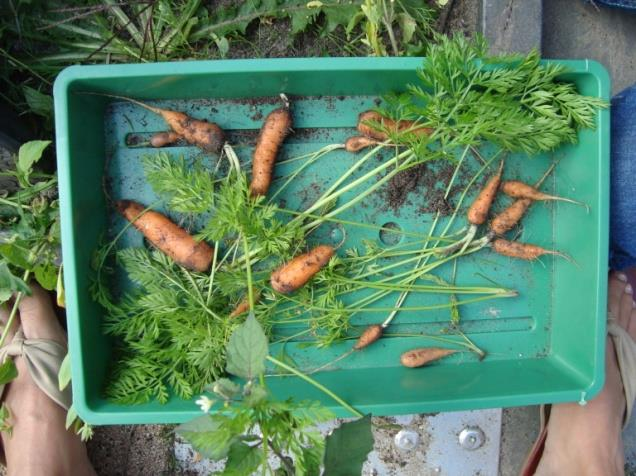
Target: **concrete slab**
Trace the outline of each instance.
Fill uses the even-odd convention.
[[[609,71],[613,81],[613,95],[636,82],[636,55],[633,50],[636,43],[636,13],[599,6],[580,0],[549,0],[544,3],[543,30],[543,56],[549,58],[558,58],[591,59],[601,62]]]
[[[512,52],[527,53],[534,49],[541,50],[542,28],[542,6],[543,0],[481,0],[479,22],[479,29],[488,41],[490,46],[490,53],[495,54],[503,54]]]

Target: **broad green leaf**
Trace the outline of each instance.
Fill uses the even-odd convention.
[[[43,263],[37,265],[34,269],[35,277],[39,284],[45,289],[50,291],[56,289],[58,274],[58,270],[54,264],[50,263]]]
[[[351,2],[344,2],[332,5],[326,5],[322,7],[322,11],[325,16],[326,22],[326,27],[329,32],[334,31],[339,26],[347,27],[351,18],[359,11],[360,1],[355,1]]]
[[[5,244],[0,244],[0,256],[5,258],[8,263],[23,269],[31,269],[31,263],[29,263],[30,248],[26,242],[19,240],[14,240],[10,239],[12,242]]]
[[[230,374],[247,379],[252,379],[265,371],[265,359],[268,353],[268,340],[261,326],[251,312],[244,323],[236,329],[230,337],[227,348],[227,358],[226,369]]]
[[[416,30],[417,26],[417,22],[412,16],[405,12],[404,12],[397,15],[398,22],[400,26],[402,33],[402,42],[406,44],[410,42]]]
[[[60,391],[62,391],[69,385],[71,378],[71,370],[70,355],[71,354],[67,353],[63,360],[58,373],[58,386]]]
[[[221,378],[206,387],[206,389],[216,394],[222,398],[227,400],[231,399],[239,393],[241,389],[239,385],[232,381],[226,378]]]
[[[224,58],[226,57],[229,50],[229,44],[228,40],[226,36],[220,36],[220,37],[215,34],[212,34],[213,39],[219,51],[220,56]]]
[[[13,275],[6,262],[0,260],[0,303],[6,302],[16,292],[23,292],[30,295],[30,289],[22,279],[14,275]]]
[[[258,447],[250,446],[240,441],[236,441],[231,446],[228,454],[228,458],[224,470],[220,475],[227,476],[243,476],[252,474],[259,468],[261,461],[261,449]]]
[[[348,37],[360,21],[361,21],[365,18],[365,14],[363,12],[359,11],[354,15],[350,17],[350,19],[347,24],[345,29],[347,36]]]
[[[18,152],[17,170],[20,183],[23,187],[27,187],[30,185],[28,181],[33,166],[41,157],[44,150],[52,141],[45,141],[37,140],[35,141],[31,141],[26,143],[21,146]]]
[[[215,415],[205,415],[178,426],[175,430],[175,432],[191,443],[195,450],[202,454],[205,457],[216,461],[224,458],[227,456],[231,446],[236,440],[236,436],[231,433],[227,425],[223,425],[227,419],[221,416]]]
[[[4,385],[12,381],[18,376],[18,372],[14,362],[12,358],[8,357],[0,366],[0,385]]]
[[[65,424],[65,428],[68,430],[71,427],[78,417],[78,415],[73,405],[71,405],[67,412]]]
[[[26,101],[32,112],[46,118],[51,118],[53,111],[53,97],[28,86],[23,86],[23,90]]]
[[[324,459],[324,476],[348,476],[361,474],[362,466],[366,460],[368,455],[372,451],[374,441],[371,429],[371,417],[369,415],[352,422],[344,423],[326,438],[326,445]]]
[[[302,9],[294,11],[290,14],[291,20],[291,32],[293,36],[305,30],[309,24],[313,22],[316,16],[319,11],[312,11],[308,9]]]
[[[244,400],[245,404],[250,407],[254,407],[267,398],[268,392],[265,388],[259,385],[254,385],[249,388],[249,391],[245,393]]]

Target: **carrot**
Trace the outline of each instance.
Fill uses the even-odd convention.
[[[369,110],[361,113],[358,118],[357,130],[366,137],[380,141],[384,141],[389,138],[389,134],[381,130],[378,130],[370,125],[371,122],[380,125],[392,133],[403,132],[411,133],[419,137],[431,135],[433,129],[426,127],[417,125],[416,121],[404,120],[397,122],[389,118],[383,116],[378,112]]]
[[[564,258],[570,260],[567,256],[560,252],[552,250],[548,250],[533,244],[523,243],[515,241],[511,241],[499,238],[494,240],[491,245],[494,251],[502,255],[514,258],[526,260],[534,260],[544,255],[556,255]]]
[[[383,325],[375,324],[367,327],[360,336],[356,342],[353,348],[355,350],[360,350],[370,345],[376,341],[382,336],[384,329]]]
[[[295,257],[290,261],[283,265],[273,272],[270,279],[272,287],[275,291],[285,294],[290,293],[298,289],[308,282],[324,265],[326,265],[334,254],[334,248],[327,245],[319,245],[308,252]]]
[[[266,195],[271,182],[275,161],[280,148],[285,138],[291,130],[292,124],[292,118],[286,97],[282,95],[285,105],[269,113],[264,122],[259,135],[256,146],[253,153],[252,172],[252,179],[250,185],[250,192],[252,196]]]
[[[585,204],[571,199],[551,195],[541,192],[532,186],[519,181],[514,180],[512,181],[506,181],[501,184],[501,190],[507,195],[514,198],[524,198],[536,201],[544,201],[549,200],[562,201],[579,205],[586,206]]]
[[[136,202],[128,200],[116,201],[116,209],[156,247],[174,260],[179,265],[195,271],[204,272],[209,268],[213,255],[213,249],[205,242],[195,240],[188,232],[171,221],[163,215],[155,211],[149,210],[144,213],[145,207]]]
[[[503,211],[493,218],[490,224],[490,233],[494,235],[502,235],[514,227],[522,218],[525,214],[527,210],[533,202],[527,198],[519,198]],[[535,190],[542,185],[542,184],[555,167],[555,164],[552,164],[538,181],[534,185]]]
[[[494,217],[490,224],[490,230],[495,235],[502,235],[514,227],[522,218],[532,203],[532,200],[525,198],[516,200],[503,211]]]
[[[180,135],[173,131],[166,131],[164,132],[160,132],[153,134],[150,139],[150,144],[152,147],[159,148],[175,142],[182,138]]]
[[[238,304],[235,308],[230,314],[229,317],[232,318],[236,317],[250,310],[250,305],[248,296],[245,296]],[[260,293],[257,291],[253,292],[255,304],[260,297]]]
[[[171,129],[188,143],[199,147],[205,151],[210,152],[218,152],[222,147],[224,140],[224,135],[222,130],[217,124],[201,120],[195,119],[182,112],[159,108],[128,97],[116,95],[89,92],[83,94],[95,94],[124,100],[135,104],[161,116]]]
[[[379,143],[375,140],[365,136],[352,136],[346,140],[345,145],[345,150],[354,153],[359,151],[367,147],[378,144]]]
[[[432,348],[420,348],[411,350],[403,353],[400,359],[402,365],[410,368],[414,368],[423,366],[433,361],[438,360],[457,352],[456,350],[450,349],[430,347]]]
[[[503,170],[503,159],[500,163],[497,173],[489,180],[472,204],[467,213],[468,221],[473,225],[481,225],[487,220],[488,213],[496,195],[500,183]]]

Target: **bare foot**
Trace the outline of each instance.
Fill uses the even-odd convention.
[[[12,437],[2,432],[2,441],[7,462],[7,475],[94,475],[95,473],[88,460],[85,447],[77,435],[70,431],[65,430],[66,411],[54,402],[39,389],[30,377],[22,356],[14,359],[18,372],[18,377],[10,383],[4,394],[4,401],[11,413]],[[19,306],[20,321],[26,339],[34,338],[51,339],[66,346],[66,336],[53,311],[49,297],[39,286],[32,286],[33,295],[23,299]],[[2,322],[6,322],[6,312]],[[13,337],[14,329],[8,341]]]
[[[612,340],[608,338],[606,352],[606,382],[599,395],[585,406],[574,403],[553,405],[550,416],[544,453],[537,469],[536,475],[551,475],[570,476],[589,475],[610,476],[624,474],[624,464],[623,443],[621,433],[626,404],[623,388]],[[632,287],[627,283],[624,274],[612,273],[609,280],[608,291],[608,309],[616,319],[619,325],[628,331],[632,338],[636,341],[636,311],[634,303]]]

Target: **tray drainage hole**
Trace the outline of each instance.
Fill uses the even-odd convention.
[[[341,224],[337,224],[336,226],[331,229],[329,233],[329,237],[333,245],[337,246],[341,245],[345,238],[345,232],[343,227]]]
[[[384,244],[388,246],[392,246],[398,244],[402,238],[402,234],[398,232],[402,230],[397,223],[393,222],[389,222],[382,225],[383,230],[380,230],[379,235],[380,241]]]

